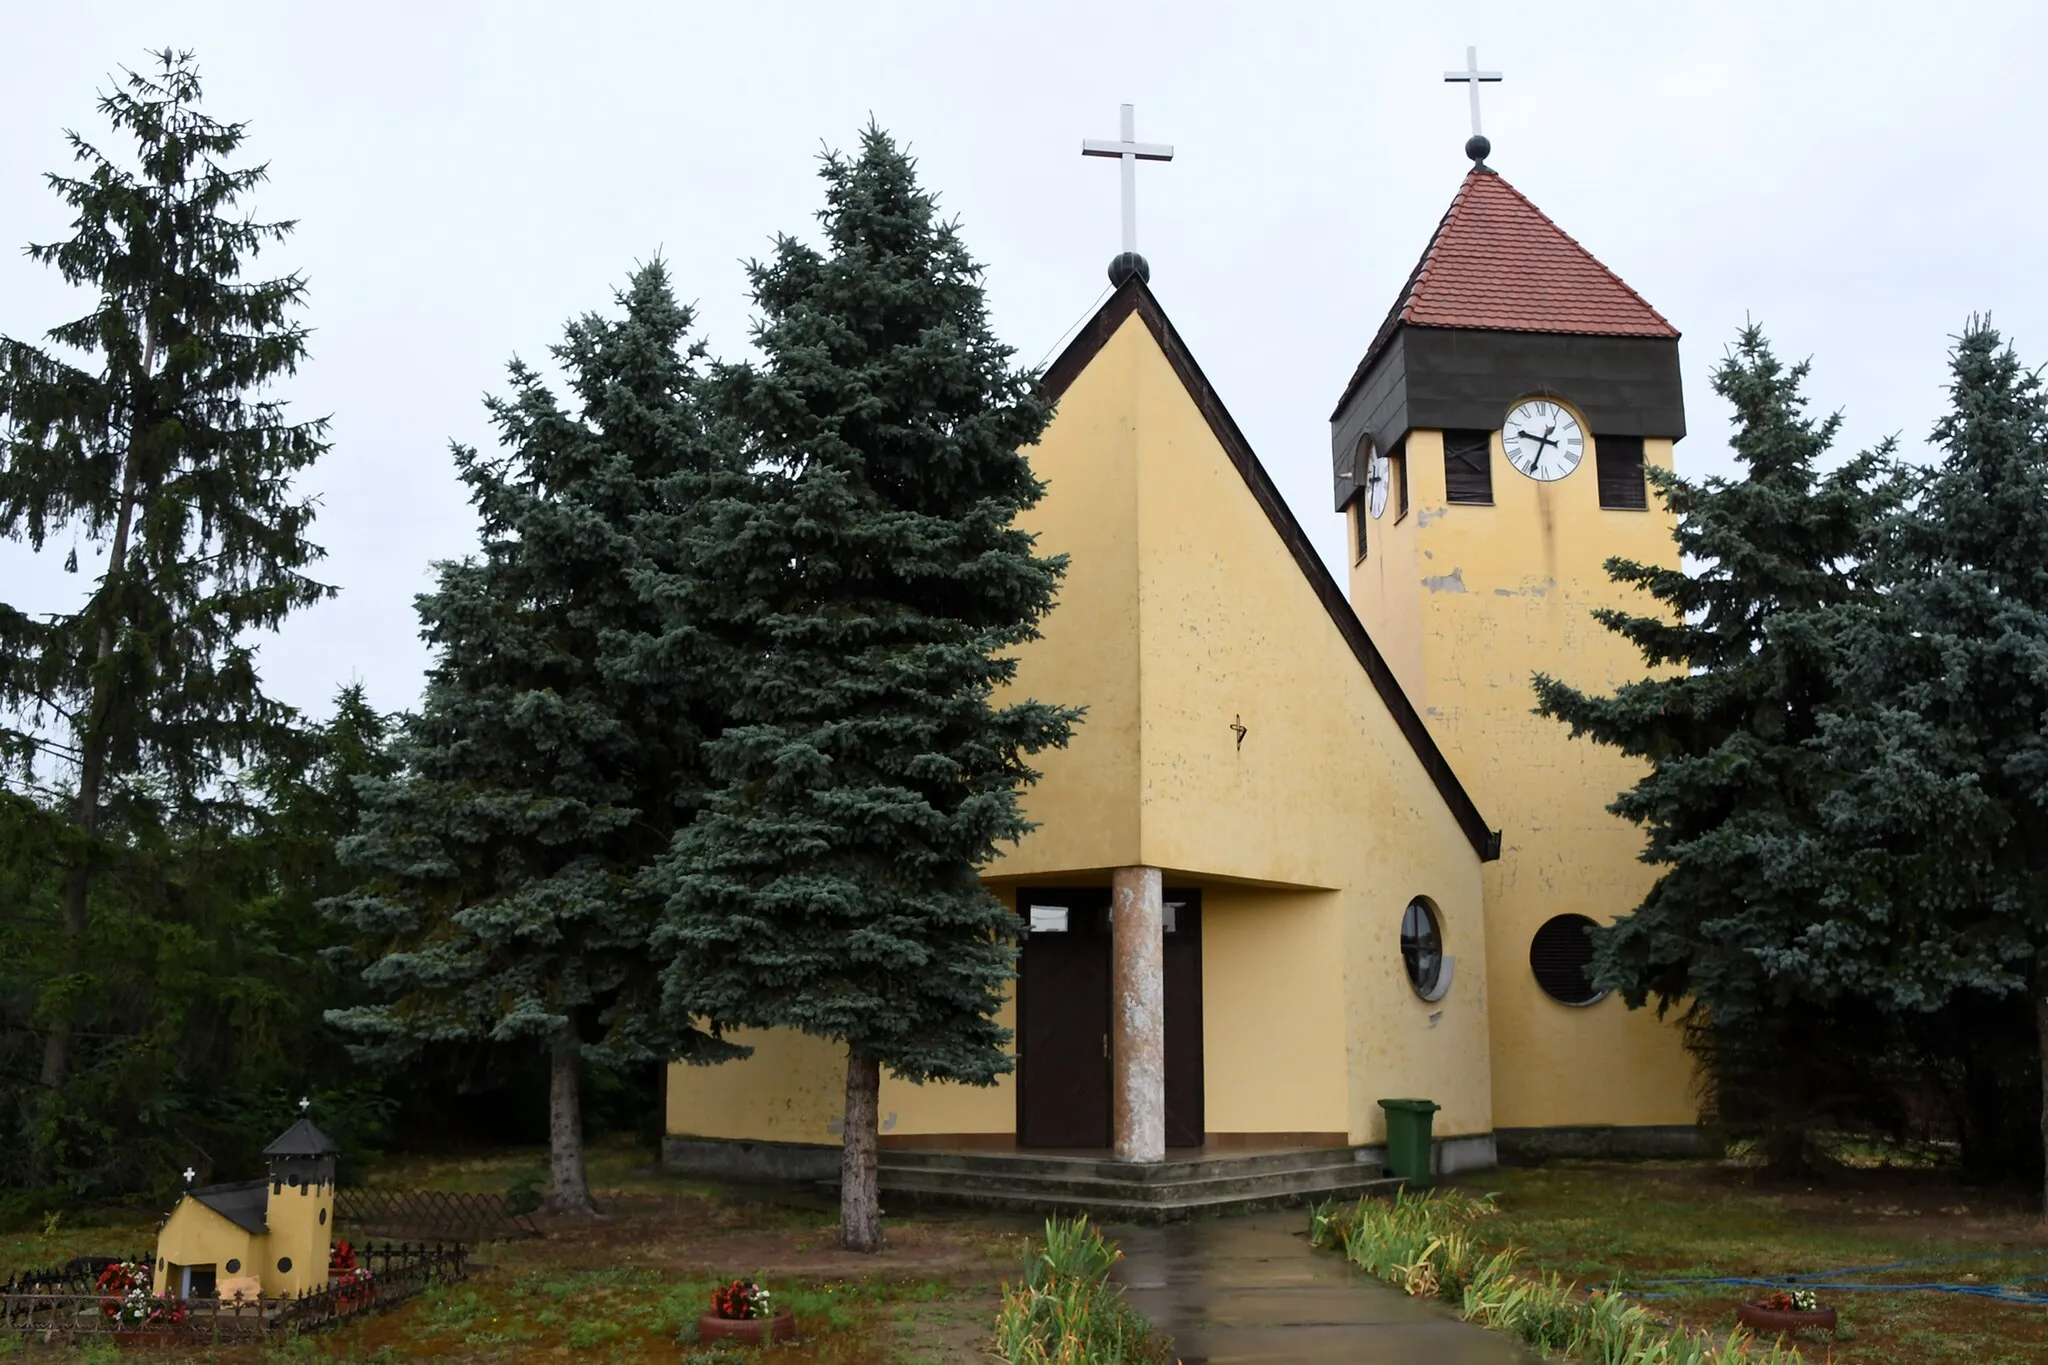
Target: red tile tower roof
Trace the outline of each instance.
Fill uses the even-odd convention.
[[[1678,329],[1496,172],[1477,168],[1468,173],[1405,287],[1347,386],[1347,399],[1401,325],[1549,333],[1677,338]]]

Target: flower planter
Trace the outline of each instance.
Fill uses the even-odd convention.
[[[173,1330],[151,1330],[139,1329],[117,1331],[114,1335],[115,1345],[122,1350],[159,1350],[191,1345],[190,1340]]]
[[[767,1319],[729,1319],[710,1313],[700,1315],[697,1321],[699,1341],[706,1343],[726,1341],[747,1344],[764,1344],[770,1341],[789,1340],[795,1333],[793,1315],[786,1309]]]
[[[1759,1334],[1790,1334],[1809,1329],[1833,1330],[1837,1323],[1837,1310],[1831,1306],[1811,1310],[1777,1309],[1746,1301],[1738,1304],[1737,1313],[1739,1323]]]

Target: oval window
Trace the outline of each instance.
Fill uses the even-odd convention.
[[[1552,998],[1567,1005],[1582,1006],[1597,1003],[1607,993],[1594,987],[1590,973],[1594,953],[1589,931],[1596,927],[1593,920],[1580,914],[1566,914],[1552,917],[1538,929],[1531,942],[1529,953],[1531,971],[1540,987]]]
[[[280,1257],[277,1263],[277,1268],[280,1273],[289,1273],[292,1268],[292,1262],[291,1257]]]
[[[327,1223],[328,1211],[323,1207],[319,1212],[318,1219],[319,1224],[323,1226]]]
[[[230,1258],[225,1264],[225,1268],[230,1275],[239,1273],[241,1266],[239,1259],[235,1258]]]
[[[1424,1000],[1435,1001],[1441,997],[1449,985],[1440,923],[1434,908],[1425,898],[1412,899],[1405,909],[1401,924],[1400,945],[1404,967],[1412,987]]]

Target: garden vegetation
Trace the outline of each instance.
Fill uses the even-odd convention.
[[[1404,1190],[1391,1202],[1367,1198],[1346,1209],[1323,1204],[1311,1212],[1311,1239],[1318,1248],[1339,1251],[1354,1264],[1414,1297],[1440,1300],[1455,1307],[1467,1320],[1512,1335],[1549,1356],[1608,1365],[1785,1365],[1800,1360],[1797,1351],[1776,1343],[1760,1348],[1740,1329],[1725,1337],[1693,1332],[1665,1321],[1618,1292],[1619,1285],[1587,1291],[1555,1274],[1529,1274],[1518,1269],[1519,1253],[1514,1247],[1488,1252],[1474,1235],[1474,1225],[1493,1213],[1491,1202],[1451,1190],[1415,1195]]]

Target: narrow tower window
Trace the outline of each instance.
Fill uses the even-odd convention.
[[[1446,501],[1453,504],[1487,505],[1493,502],[1491,471],[1492,432],[1483,430],[1447,430],[1443,433],[1445,464]]]
[[[1621,510],[1647,510],[1647,492],[1644,471],[1644,442],[1642,437],[1597,436],[1595,440],[1599,502],[1601,508]]]
[[[1388,457],[1391,488],[1389,497],[1396,521],[1404,518],[1409,508],[1409,495],[1405,438],[1393,447]]]

